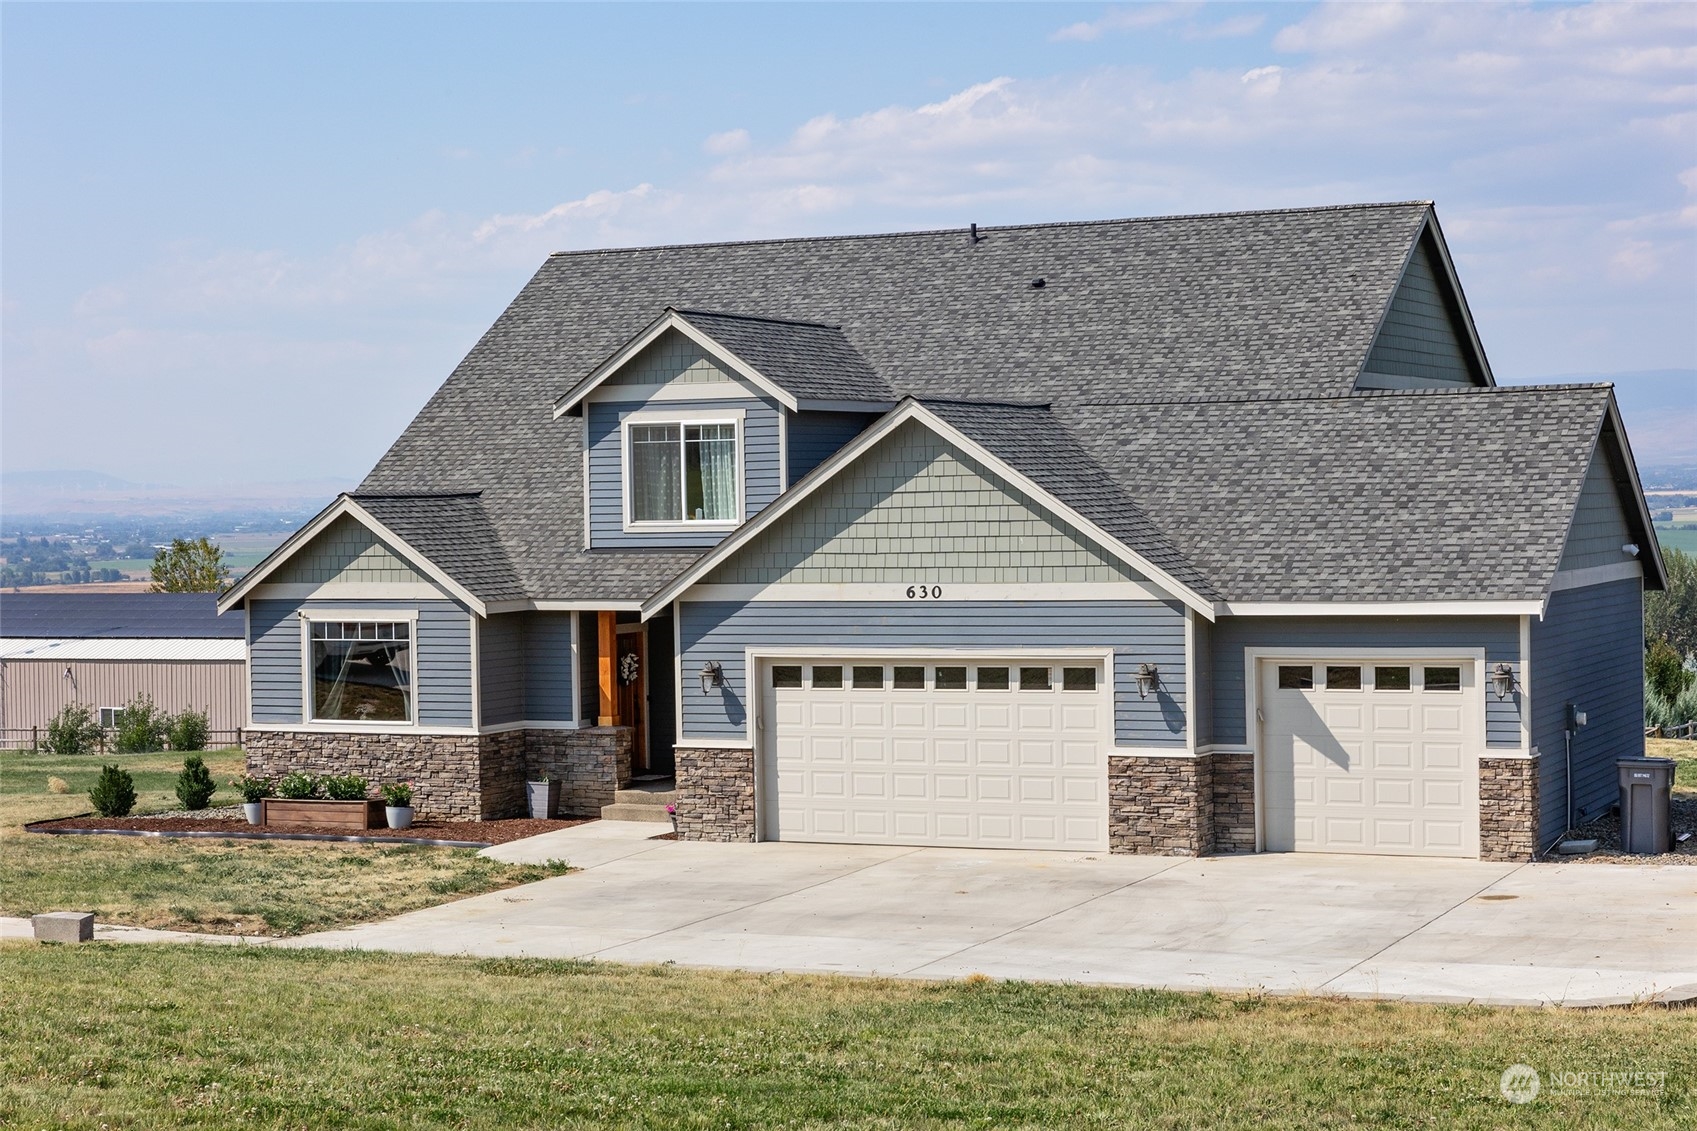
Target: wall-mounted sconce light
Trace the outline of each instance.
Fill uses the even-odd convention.
[[[723,673],[721,665],[715,661],[709,661],[704,663],[699,673],[702,694],[710,694],[712,690],[723,686]]]
[[[1634,557],[1638,556],[1641,547],[1634,543],[1627,543],[1622,546],[1622,552],[1629,556]]]
[[[1494,668],[1489,678],[1496,697],[1500,700],[1505,700],[1514,692],[1516,683],[1513,671],[1507,663],[1497,663]]]
[[[1137,684],[1140,698],[1147,698],[1149,694],[1160,687],[1160,679],[1157,665],[1149,663],[1142,663],[1139,668],[1137,674]]]

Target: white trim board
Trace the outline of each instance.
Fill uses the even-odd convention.
[[[1218,602],[1214,609],[1219,615],[1242,616],[1325,617],[1330,616],[1366,617],[1385,616],[1498,616],[1543,615],[1543,600],[1519,601],[1412,601],[1390,602]]]
[[[1635,559],[1615,564],[1560,571],[1555,574],[1549,588],[1550,593],[1644,577],[1643,563]]]
[[[647,619],[679,597],[748,542],[792,510],[902,424],[914,419],[969,455],[1088,538],[1211,621],[1215,616],[1215,605],[1088,520],[1033,481],[915,401],[909,400],[842,448],[696,562],[643,604],[643,619]]]

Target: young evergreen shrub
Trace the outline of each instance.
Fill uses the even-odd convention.
[[[195,811],[206,808],[217,786],[199,754],[191,754],[185,761],[176,783],[176,795],[185,809]]]
[[[131,775],[115,765],[102,766],[101,775],[88,795],[98,814],[104,817],[121,817],[129,815],[137,798]]]
[[[182,712],[171,719],[167,734],[171,750],[183,752],[200,751],[206,749],[209,732],[209,721],[207,713],[189,709]]]
[[[101,735],[101,730],[93,715],[91,708],[86,705],[72,703],[63,708],[48,722],[45,745],[47,752],[61,756],[74,756],[89,753],[94,749]]]
[[[143,693],[117,712],[115,718],[116,748],[119,753],[135,753],[154,752],[163,750],[170,717],[157,708],[150,696]]]
[[[290,800],[300,800],[313,798],[319,780],[299,770],[282,776],[276,783],[277,797]]]
[[[1683,725],[1697,720],[1697,680],[1693,680],[1670,707],[1670,717],[1668,725]]]
[[[1682,657],[1666,640],[1659,638],[1653,641],[1645,660],[1645,673],[1647,682],[1654,688],[1659,696],[1670,704],[1677,700],[1693,680],[1693,676],[1685,670]]]
[[[339,801],[353,801],[366,799],[367,791],[367,780],[357,775],[331,775],[321,780],[327,798]]]

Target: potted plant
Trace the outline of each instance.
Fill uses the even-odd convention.
[[[386,806],[385,811],[388,827],[392,829],[404,829],[410,827],[413,819],[412,788],[410,783],[394,783],[380,787]]]
[[[677,810],[675,804],[669,804],[664,807],[670,821],[674,837],[678,831],[678,825]]]
[[[527,794],[530,819],[553,819],[558,808],[561,785],[560,781],[545,774],[540,779],[527,782]]]
[[[262,820],[263,799],[274,795],[275,790],[271,779],[245,776],[230,780],[230,785],[242,796],[244,815],[250,825],[259,825]]]

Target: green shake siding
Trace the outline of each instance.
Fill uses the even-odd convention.
[[[709,584],[836,583],[1094,583],[1141,580],[1140,576],[1012,486],[919,424],[911,422],[899,428],[709,575]]]

